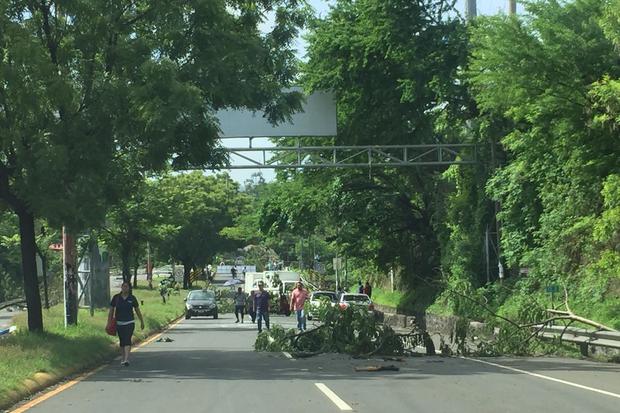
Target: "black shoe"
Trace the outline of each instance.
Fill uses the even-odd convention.
[[[129,362],[127,361],[125,361],[121,363],[122,366],[127,367],[129,366]]]

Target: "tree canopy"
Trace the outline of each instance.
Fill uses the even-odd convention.
[[[23,269],[31,330],[42,330],[34,263],[33,216],[45,217],[56,225],[66,225],[74,231],[101,223],[107,208],[129,195],[127,183],[141,178],[140,171],[162,171],[166,168],[200,168],[217,166],[226,162],[217,146],[218,125],[213,116],[214,110],[224,107],[245,107],[264,110],[272,121],[281,120],[299,107],[300,95],[281,91],[294,80],[296,67],[291,45],[307,14],[304,3],[294,0],[267,0],[256,2],[229,0],[192,0],[172,3],[160,1],[74,1],[66,2],[1,0],[0,5],[0,124],[2,140],[0,159],[0,198],[20,217]],[[263,35],[259,28],[269,10],[276,15],[273,30]]]

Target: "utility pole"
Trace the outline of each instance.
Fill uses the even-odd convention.
[[[508,0],[508,14],[511,15],[516,15],[517,3],[517,1],[515,0]]]
[[[477,7],[476,0],[466,0],[466,8],[465,12],[466,18],[469,21],[473,20],[477,15]]]
[[[491,280],[490,273],[490,257],[489,244],[490,240],[489,233],[489,227],[488,223],[486,228],[485,235],[485,244],[484,248],[486,265],[486,272],[487,284],[489,284]]]

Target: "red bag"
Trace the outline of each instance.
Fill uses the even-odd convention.
[[[105,328],[105,330],[108,335],[115,336],[117,335],[117,327],[115,315],[116,315],[116,306],[114,306],[113,316],[109,319],[107,324]]]
[[[111,318],[108,322],[106,326],[105,330],[108,335],[115,336],[117,335],[117,329],[116,320],[115,318]]]

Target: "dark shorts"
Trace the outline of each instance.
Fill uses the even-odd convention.
[[[131,346],[131,339],[134,332],[135,327],[135,323],[132,323],[128,325],[117,325],[117,334],[119,338],[121,347],[127,346]]]
[[[244,314],[245,306],[243,305],[235,305],[235,311],[236,315],[238,313]]]

